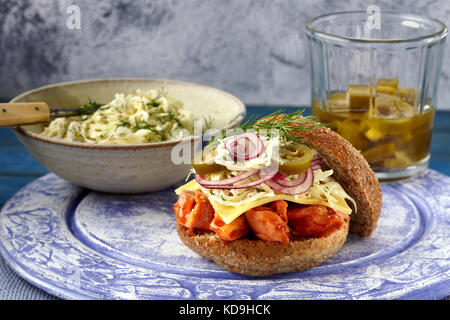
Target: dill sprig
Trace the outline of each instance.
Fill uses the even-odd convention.
[[[154,128],[154,126],[147,123],[148,122],[142,121],[136,121],[136,125],[134,126],[131,125],[128,121],[121,119],[120,122],[121,122],[121,126],[130,128],[132,131],[134,133],[139,130],[143,129],[151,131],[155,134],[158,135],[164,140],[164,138],[160,132]]]
[[[121,126],[131,128],[131,125],[128,121],[121,119],[120,118]]]
[[[212,129],[213,125],[213,123],[214,119],[210,116],[206,117],[207,116],[203,116],[204,122],[205,129],[204,127],[205,132],[207,130],[208,130]]]
[[[88,115],[92,114],[97,111],[97,110],[103,106],[102,104],[96,103],[93,99],[89,98],[88,97],[89,102],[79,107],[78,111],[79,115]]]
[[[146,106],[152,108],[156,108],[160,106],[161,102],[158,102],[159,99],[163,96],[162,93],[159,93],[158,95],[145,105],[148,105]]]
[[[177,116],[171,111],[169,111],[167,115],[164,116],[167,117],[169,121],[173,121],[177,123],[179,127],[184,128],[183,124],[181,122]]]
[[[209,148],[214,145],[221,139],[241,133],[250,130],[263,131],[270,136],[271,131],[275,130],[284,142],[293,141],[300,144],[302,143],[301,137],[298,136],[292,133],[293,130],[298,131],[309,131],[322,126],[326,126],[326,124],[321,123],[313,116],[303,116],[304,110],[303,108],[291,113],[284,113],[286,109],[280,109],[264,117],[260,118],[257,116],[252,116],[245,122],[238,127],[230,130],[224,131],[214,137],[208,144]],[[296,127],[292,127],[292,123],[296,123]]]
[[[271,130],[276,130],[279,135],[279,137],[285,141],[293,141],[297,143],[302,143],[301,139],[299,136],[292,134],[292,130],[299,131],[310,131],[320,126],[324,126],[326,125],[321,123],[313,116],[304,116],[305,109],[299,109],[291,113],[284,113],[286,109],[280,109],[260,119],[256,117],[252,117],[240,126],[242,130],[246,131],[250,129],[259,130],[265,130],[269,135]],[[291,126],[294,122],[296,124],[295,128]]]

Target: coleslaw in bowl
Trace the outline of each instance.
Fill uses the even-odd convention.
[[[79,108],[90,99],[104,105],[116,106],[127,99],[138,104],[139,100],[159,103],[157,108],[162,107],[162,114],[160,123],[151,123],[152,114],[145,115],[141,110],[131,110],[125,118],[119,119],[120,112],[108,115],[106,108],[99,113],[86,117],[86,126],[83,133],[92,143],[88,143],[72,135],[70,139],[64,139],[63,133],[67,124],[63,119],[59,125],[63,129],[44,135],[47,124],[20,126],[14,129],[18,138],[24,145],[33,157],[49,170],[61,177],[77,185],[98,191],[116,193],[140,193],[161,190],[183,180],[191,167],[190,163],[173,163],[171,157],[172,148],[180,144],[190,144],[201,137],[194,132],[189,132],[189,112],[192,118],[201,121],[206,128],[217,129],[235,128],[244,118],[246,113],[246,107],[239,99],[228,93],[221,90],[192,83],[171,80],[153,79],[122,79],[118,78],[70,82],[47,86],[26,92],[13,99],[11,102],[29,102],[44,101],[51,107],[64,107]],[[119,136],[101,139],[102,126],[110,128],[117,133],[127,132],[125,140],[120,140]],[[134,128],[144,121],[156,128]],[[152,130],[159,130],[168,136],[155,138]],[[164,93],[166,101],[152,96]],[[170,128],[156,127],[158,124],[162,126],[168,123]],[[106,115],[108,124],[102,122]],[[96,121],[87,119],[97,116]],[[178,128],[177,119],[183,126]],[[176,113],[171,107],[182,111]]]

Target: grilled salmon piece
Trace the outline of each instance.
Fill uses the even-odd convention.
[[[192,210],[195,204],[195,193],[196,192],[192,191],[183,190],[181,194],[179,196],[177,201],[173,206],[172,208],[176,214],[177,220],[179,222],[183,225],[185,225],[188,216]]]
[[[223,241],[232,241],[238,239],[247,234],[251,230],[244,215],[240,216],[234,220],[229,224],[225,224],[225,222],[221,219],[219,215],[216,214],[210,225],[210,229],[214,231]]]
[[[330,208],[322,205],[297,205],[287,209],[287,213],[289,224],[292,228],[295,235],[302,236],[314,236],[319,237],[326,236],[341,228],[349,217],[346,213],[337,212]]]
[[[287,223],[288,221],[287,212],[288,204],[286,201],[282,200],[277,200],[270,203],[270,208],[272,209],[280,216],[283,221]]]
[[[214,217],[215,212],[206,195],[200,191],[190,191],[184,190],[180,195],[177,201],[173,207],[173,209],[177,215],[177,220],[184,226],[188,228],[204,231],[209,231],[210,224]]]
[[[257,237],[263,240],[280,242],[285,244],[289,244],[289,228],[287,224],[287,203],[282,200],[272,202],[271,207],[261,206],[250,209],[245,214],[247,221]]]

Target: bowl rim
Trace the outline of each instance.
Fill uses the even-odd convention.
[[[247,113],[245,104],[238,98],[230,93],[220,89],[191,82],[168,79],[154,78],[124,77],[126,78],[108,78],[90,79],[73,81],[61,82],[43,86],[24,92],[10,100],[10,102],[15,102],[28,95],[53,88],[80,84],[104,82],[142,81],[143,82],[162,82],[177,85],[181,85],[201,88],[214,91],[230,98],[240,107],[240,111],[234,119],[227,125],[219,130],[234,128],[244,119]],[[177,145],[179,143],[184,143],[203,138],[204,135],[200,136],[190,136],[180,140],[172,140],[168,141],[139,144],[91,144],[79,142],[73,142],[60,139],[47,137],[30,131],[25,129],[20,126],[16,126],[11,128],[18,134],[37,140],[53,144],[84,149],[117,150],[143,149],[164,147]]]

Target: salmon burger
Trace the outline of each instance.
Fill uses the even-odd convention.
[[[370,236],[375,229],[381,209],[381,190],[375,175],[359,152],[348,142],[334,132],[298,111],[290,114],[276,113],[257,121],[253,120],[244,123],[239,129],[216,137],[202,152],[201,159],[193,164],[194,179],[177,189],[178,201],[172,206],[176,216],[178,234],[185,245],[205,258],[232,272],[252,276],[266,276],[274,274],[299,271],[314,267],[331,257],[344,245],[349,231],[364,237]]]

